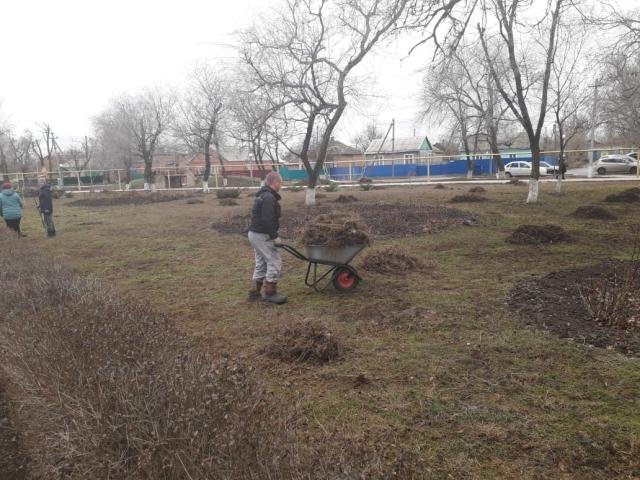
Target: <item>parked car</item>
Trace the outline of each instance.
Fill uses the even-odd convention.
[[[545,161],[540,161],[540,166],[545,168],[546,170],[546,174],[551,175],[557,176],[558,175],[560,171],[559,166],[555,165],[552,165]]]
[[[632,152],[627,155],[635,160],[639,159],[637,157],[638,153],[636,152]]]
[[[531,176],[532,167],[531,162],[521,161],[515,161],[509,163],[505,165],[505,174],[507,177],[520,176]],[[541,164],[540,169],[540,175],[546,175],[547,171],[545,167]]]
[[[630,173],[635,174],[637,171],[637,160],[636,160],[628,155],[615,154],[617,155],[607,155],[600,157],[597,161],[593,163],[593,170],[600,175],[603,175],[611,173]]]

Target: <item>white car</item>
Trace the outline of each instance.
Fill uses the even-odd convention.
[[[515,161],[509,163],[505,165],[505,174],[507,177],[522,176],[531,176],[532,166],[531,162],[521,161]],[[539,171],[540,175],[547,175],[547,170],[544,166],[540,166]]]

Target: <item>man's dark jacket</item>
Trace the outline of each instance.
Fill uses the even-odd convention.
[[[53,209],[52,194],[49,185],[45,184],[40,188],[39,195],[39,201],[40,209],[41,213],[52,213]]]
[[[263,186],[258,192],[251,213],[251,224],[249,228],[250,231],[258,233],[268,234],[271,239],[275,239],[278,237],[279,221],[281,214],[281,209],[279,203],[281,196],[274,190],[267,186]]]

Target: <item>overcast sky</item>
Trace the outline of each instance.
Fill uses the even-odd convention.
[[[135,93],[140,88],[150,85],[180,85],[197,60],[223,58],[233,55],[234,51],[226,45],[234,42],[234,31],[250,23],[256,11],[269,7],[273,0],[198,1],[130,0],[92,1],[87,0],[5,0],[2,7],[2,26],[0,33],[3,67],[0,76],[0,113],[19,132],[26,128],[37,129],[38,122],[48,122],[64,142],[91,133],[90,119],[105,107],[110,97],[123,92]],[[395,116],[397,135],[427,132],[427,127],[416,123],[415,94],[420,76],[415,72],[421,62],[417,55],[401,61],[406,54],[406,45],[395,44],[381,53],[374,70],[370,64],[362,68],[373,70],[366,75],[376,77],[377,88],[368,88],[371,97],[348,111],[337,131],[337,136],[346,141],[369,119],[373,117],[383,129]]]

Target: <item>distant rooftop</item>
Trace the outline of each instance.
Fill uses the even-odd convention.
[[[383,139],[376,139],[372,140],[365,153],[367,154],[404,152],[417,151],[429,151],[433,150],[431,144],[426,136],[415,136],[411,137],[404,137],[396,138],[393,140],[389,137],[387,137],[382,146]]]

